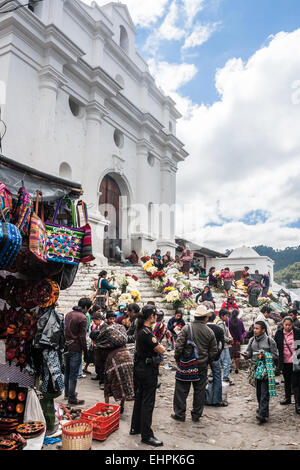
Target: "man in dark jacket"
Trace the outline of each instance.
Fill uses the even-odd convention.
[[[192,382],[194,389],[193,409],[191,413],[193,422],[198,422],[203,412],[205,400],[205,392],[207,380],[207,373],[208,365],[214,361],[218,354],[217,342],[213,331],[206,325],[211,315],[204,306],[199,306],[194,315],[194,320],[192,324],[193,339],[196,345],[198,352],[197,362],[199,374],[199,379],[195,381],[185,381],[176,379],[173,406],[174,404],[174,414],[171,415],[172,418],[179,421],[185,421],[186,407],[186,402]],[[188,342],[190,339],[190,328],[187,324],[182,329],[177,339],[175,349],[175,359],[177,364],[182,356],[188,358],[191,354],[191,347]]]
[[[289,311],[288,316],[290,316],[292,318],[294,327],[300,329],[300,322],[298,318],[298,311],[295,309],[293,309]]]
[[[128,338],[127,342],[130,343],[135,343],[136,326],[136,322],[137,316],[140,311],[140,307],[135,303],[133,303],[128,306],[128,314],[130,318],[130,325],[128,330],[127,331],[127,338]]]
[[[82,354],[87,352],[87,344],[86,340],[87,330],[87,319],[86,315],[92,304],[91,300],[87,298],[83,298],[78,302],[78,306],[74,307],[72,311],[67,314],[65,320],[65,345],[66,349],[65,358],[65,373],[64,377],[65,389],[65,396],[68,400],[68,403],[74,405],[82,405],[86,402],[77,399],[76,389],[77,381],[82,360]]]
[[[211,370],[213,379],[212,384],[212,392],[211,397],[212,399],[210,405],[215,406],[228,406],[227,401],[223,401],[222,394],[222,366],[220,358],[222,352],[224,348],[225,341],[224,336],[224,332],[221,327],[214,323],[216,316],[213,311],[207,325],[213,332],[215,336],[217,342],[218,350],[218,354],[214,361],[210,365]]]

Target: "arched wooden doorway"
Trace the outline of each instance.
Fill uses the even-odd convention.
[[[99,200],[100,210],[103,216],[110,222],[109,226],[105,227],[104,246],[103,248],[104,256],[110,259],[120,259],[118,251],[118,247],[122,250],[122,243],[120,237],[120,202],[121,192],[117,183],[110,175],[106,175],[101,182],[100,191],[100,198]]]

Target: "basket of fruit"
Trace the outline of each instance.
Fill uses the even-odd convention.
[[[102,441],[106,440],[109,435],[113,432],[119,428],[120,418],[120,406],[116,405],[112,405],[101,403],[97,403],[96,405],[88,410],[82,412],[81,419],[92,424],[93,428],[93,439],[97,440]]]

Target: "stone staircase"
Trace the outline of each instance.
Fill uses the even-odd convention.
[[[149,301],[153,301],[158,309],[158,310],[163,309],[167,318],[173,315],[173,311],[170,305],[165,303],[161,294],[155,291],[152,286],[150,279],[141,266],[134,266],[134,267],[119,265],[116,264],[103,267],[96,265],[91,266],[85,265],[81,265],[78,271],[75,281],[71,288],[61,291],[58,302],[59,306],[58,311],[65,314],[72,310],[73,306],[77,305],[79,299],[83,297],[90,297],[94,291],[94,285],[95,279],[98,279],[98,275],[101,270],[104,269],[108,272],[108,278],[110,278],[112,272],[116,275],[125,275],[125,273],[134,274],[138,277],[139,287],[139,291],[141,295],[140,308]]]

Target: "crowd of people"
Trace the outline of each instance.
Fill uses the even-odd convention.
[[[249,383],[255,386],[258,404],[256,417],[260,424],[269,420],[269,398],[276,395],[277,375],[283,374],[285,397],[280,405],[289,405],[294,394],[296,413],[300,414],[300,367],[297,363],[300,356],[300,323],[297,310],[289,303],[283,313],[275,336],[269,320],[274,314],[269,306],[263,306],[250,328],[246,331],[243,321],[239,318],[240,308],[231,289],[235,280],[229,269],[221,270],[221,276],[225,297],[218,312],[213,294],[215,278],[212,268],[208,277],[209,284],[194,298],[198,305],[191,323],[184,321],[184,310],[178,308],[166,324],[164,320],[164,312],[156,309],[154,302],[150,302],[141,309],[137,304],[120,304],[117,311],[110,310],[107,301],[108,293],[115,288],[107,278],[107,271],[100,271],[95,301],[85,298],[80,299],[77,305],[65,316],[65,350],[63,367],[66,399],[69,405],[84,405],[84,400],[78,397],[76,390],[78,378],[90,375],[89,365],[94,363],[95,373],[90,379],[99,383],[99,388],[104,391],[104,399],[107,404],[112,396],[120,404],[121,414],[124,410],[126,401],[134,400],[134,405],[129,435],[141,435],[142,442],[154,446],[162,446],[163,442],[156,438],[151,427],[156,391],[159,386],[159,366],[163,364],[165,350],[174,351],[176,370],[172,419],[183,422],[186,418],[186,403],[192,384],[194,396],[191,417],[195,423],[200,420],[205,405],[218,407],[229,406],[224,386],[235,385],[230,374],[239,374],[241,355],[250,361]],[[250,285],[251,279],[246,267],[242,274],[242,280],[245,286]],[[154,262],[163,264],[168,261],[159,255],[158,249],[153,256]],[[241,343],[247,344],[247,348],[241,353]]]

